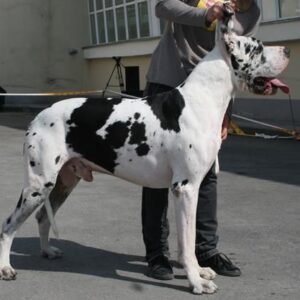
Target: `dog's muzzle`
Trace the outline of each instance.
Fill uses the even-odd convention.
[[[283,93],[288,94],[289,94],[290,90],[289,86],[277,78],[255,77],[253,81],[253,92],[257,94],[263,94],[268,95],[272,93],[272,90],[276,89],[280,89]]]

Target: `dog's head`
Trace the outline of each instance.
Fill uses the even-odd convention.
[[[220,37],[223,42],[236,79],[238,84],[238,89],[245,90],[258,94],[267,94],[275,87],[281,88],[283,92],[288,92],[289,90],[287,86],[277,79],[277,76],[288,66],[290,53],[289,48],[278,46],[264,46],[262,42],[252,37],[246,37],[237,35],[229,29],[230,25],[227,24],[221,27],[221,32]]]

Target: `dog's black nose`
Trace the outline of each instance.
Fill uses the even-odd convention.
[[[285,47],[283,51],[284,51],[284,54],[287,55],[285,56],[289,58],[290,56],[290,49],[287,47]]]

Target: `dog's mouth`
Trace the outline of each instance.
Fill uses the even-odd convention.
[[[258,94],[270,95],[275,93],[279,88],[283,93],[288,94],[290,93],[290,90],[289,86],[277,78],[257,77],[253,80],[254,86],[254,92]]]

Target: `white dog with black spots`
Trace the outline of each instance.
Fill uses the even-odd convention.
[[[216,39],[216,46],[194,70],[182,85],[169,92],[139,99],[112,99],[78,98],[61,101],[44,110],[32,121],[26,134],[24,146],[24,164],[25,168],[24,183],[19,201],[15,210],[3,224],[0,240],[0,278],[4,280],[12,280],[16,278],[16,272],[10,264],[10,250],[16,232],[23,223],[37,208],[42,206],[36,215],[39,226],[42,256],[55,259],[63,254],[60,250],[49,245],[49,230],[51,225],[56,236],[57,232],[54,215],[81,178],[87,181],[93,181],[92,171],[105,173],[119,177],[139,185],[154,188],[171,188],[174,196],[178,237],[179,261],[185,269],[192,291],[197,294],[215,292],[217,287],[212,280],[216,274],[209,268],[200,268],[195,255],[195,222],[198,190],[202,180],[216,158],[221,145],[221,127],[223,118],[229,103],[236,90],[246,90],[263,95],[267,85],[276,85],[279,81],[274,79],[287,67],[289,60],[289,50],[284,47],[264,47],[262,43],[254,38],[242,37],[230,32],[224,24]]]

